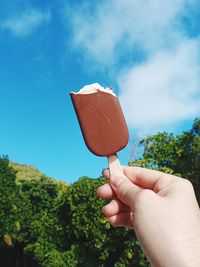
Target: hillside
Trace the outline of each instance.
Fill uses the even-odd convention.
[[[53,179],[49,177],[42,173],[35,167],[31,165],[20,164],[15,162],[10,162],[10,166],[12,166],[12,168],[16,170],[16,176],[18,181],[29,180],[38,180],[38,182],[41,178],[41,177],[49,179]]]
[[[42,173],[35,167],[31,165],[20,164],[15,162],[9,162],[9,164],[16,172],[17,183],[20,184],[23,182],[28,181],[36,181],[40,182],[42,179],[43,183],[44,181],[48,184],[51,184],[56,186],[57,188],[59,193],[57,194],[61,195],[69,186],[66,182],[62,181],[59,181],[51,177],[49,177]]]

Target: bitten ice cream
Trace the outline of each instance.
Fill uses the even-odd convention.
[[[124,116],[119,102],[117,98],[112,89],[108,88],[104,88],[97,83],[85,86],[78,92],[70,92],[71,99],[76,113],[83,136],[86,144],[89,150],[93,153],[98,156],[111,156],[115,154],[126,146],[128,142],[128,131]]]

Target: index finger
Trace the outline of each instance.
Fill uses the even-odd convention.
[[[157,193],[158,192],[170,184],[178,179],[182,179],[181,178],[168,174],[159,171],[147,169],[146,168],[131,166],[124,166],[123,169],[125,176],[129,178],[129,180],[140,187],[153,190],[153,191]],[[103,176],[107,179],[109,179],[109,173],[108,169],[107,169],[103,171]]]

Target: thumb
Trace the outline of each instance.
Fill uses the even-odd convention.
[[[112,175],[111,174],[110,183],[111,186],[115,192],[117,196],[120,200],[122,202],[128,206],[132,208],[133,208],[134,202],[137,195],[141,190],[138,186],[134,184],[124,175],[118,174],[117,173]]]

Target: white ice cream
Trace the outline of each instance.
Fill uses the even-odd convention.
[[[94,93],[98,91],[102,91],[106,93],[109,93],[115,96],[116,96],[114,92],[113,93],[112,89],[107,87],[107,88],[102,87],[99,83],[92,83],[94,84],[86,85],[82,88],[77,93],[73,92],[73,93],[78,94],[89,94]]]

